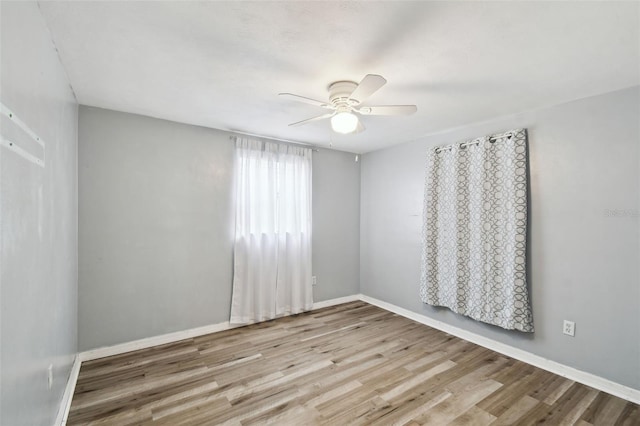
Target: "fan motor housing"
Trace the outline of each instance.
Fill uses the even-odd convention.
[[[349,81],[339,81],[332,83],[329,87],[329,94],[330,102],[336,107],[349,107],[357,105],[360,103],[357,99],[350,99],[349,97],[357,87],[359,85],[355,82]]]

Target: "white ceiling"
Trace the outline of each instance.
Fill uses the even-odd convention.
[[[210,127],[315,144],[353,152],[367,152],[454,127],[628,87],[640,84],[639,3],[633,2],[287,2],[43,2],[39,3],[79,103]],[[341,136],[331,133],[328,120],[290,129],[287,124],[324,113],[323,109],[277,97],[278,92],[289,92],[322,100],[327,99],[327,85],[336,80],[359,81],[366,73],[382,74],[389,82],[369,99],[368,104],[418,104],[418,113],[409,117],[362,117],[367,130],[361,134]]]

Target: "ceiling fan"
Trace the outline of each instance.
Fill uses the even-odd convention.
[[[359,84],[351,81],[339,81],[332,83],[329,87],[329,103],[289,93],[280,93],[279,95],[287,98],[328,109],[328,113],[290,124],[288,126],[298,126],[324,119],[330,118],[332,128],[335,132],[345,134],[361,132],[365,129],[356,114],[365,115],[386,115],[390,116],[411,115],[417,111],[417,105],[398,105],[362,106],[361,103],[378,90],[387,82],[381,75],[367,74]]]

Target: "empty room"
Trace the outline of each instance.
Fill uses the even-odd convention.
[[[10,1],[0,0],[0,426],[97,425],[640,425],[640,1]]]

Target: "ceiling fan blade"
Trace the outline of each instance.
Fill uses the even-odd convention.
[[[294,127],[306,124],[311,122],[320,120],[332,117],[336,113],[332,112],[330,113],[322,114],[322,115],[307,119],[297,122],[289,124],[289,127]]]
[[[388,115],[392,116],[407,115],[411,115],[417,111],[417,105],[388,105],[386,106],[372,106],[362,107],[356,110],[359,113],[365,115]]]
[[[352,133],[355,134],[359,133],[365,130],[365,126],[362,124],[361,120],[358,120],[358,124],[355,131]]]
[[[279,96],[305,103],[321,107],[333,109],[333,105],[313,99],[293,94],[289,93],[279,93]]]
[[[387,81],[382,76],[373,74],[367,74],[362,80],[356,88],[349,97],[350,99],[355,100],[361,103],[362,102],[382,87]]]

